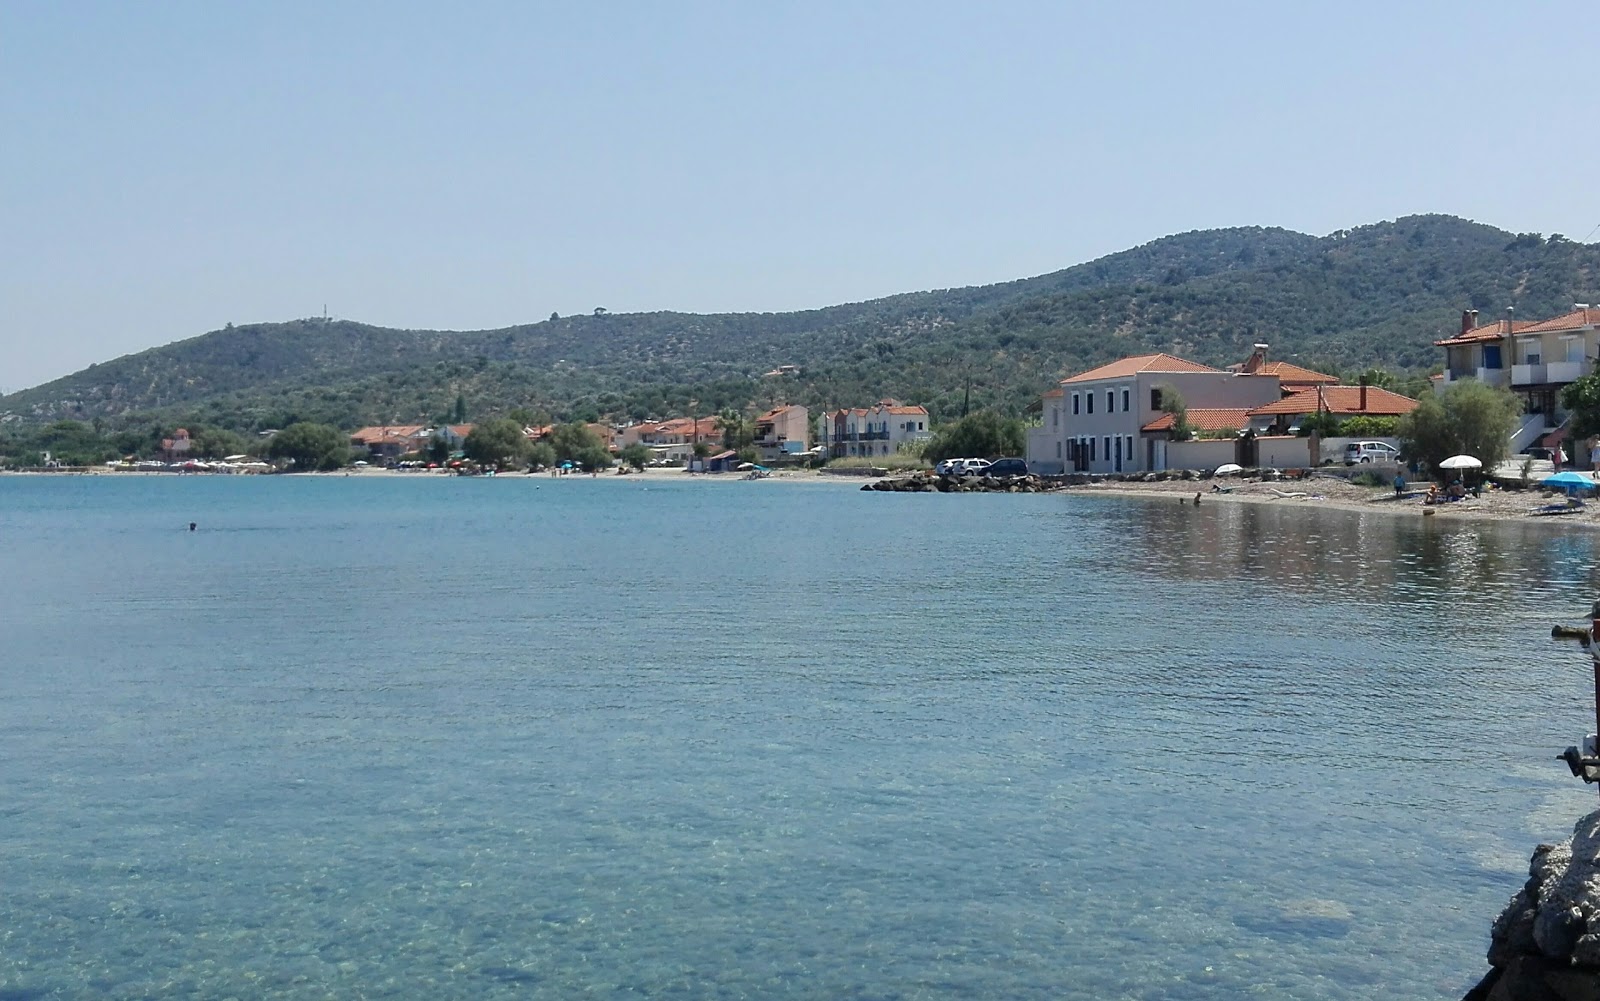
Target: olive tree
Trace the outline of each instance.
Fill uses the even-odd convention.
[[[1478,458],[1487,470],[1505,459],[1509,450],[1509,440],[1522,409],[1521,401],[1508,391],[1473,380],[1462,380],[1435,394],[1424,394],[1414,410],[1400,418],[1397,430],[1404,458],[1421,462],[1436,470],[1443,459],[1456,454],[1467,454]]]

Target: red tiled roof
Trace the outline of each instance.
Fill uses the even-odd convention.
[[[1546,320],[1534,322],[1525,326],[1519,325],[1518,333],[1537,333],[1573,330],[1587,326],[1600,325],[1600,308],[1581,308]]]
[[[1191,428],[1202,431],[1239,430],[1249,425],[1251,412],[1249,408],[1196,408],[1187,410],[1187,421]],[[1144,425],[1140,430],[1148,432],[1172,430],[1176,421],[1173,414],[1167,413]]]
[[[398,426],[368,426],[351,433],[350,439],[366,443],[397,438],[408,438],[416,435],[426,428],[422,425],[402,425]]]
[[[1076,383],[1128,377],[1145,372],[1194,373],[1210,373],[1223,374],[1221,370],[1164,353],[1155,353],[1124,358],[1063,380],[1064,383]]]
[[[1362,387],[1357,386],[1331,386],[1303,390],[1281,400],[1249,410],[1250,416],[1295,415],[1324,411],[1337,415],[1399,416],[1408,413],[1418,405],[1417,401],[1375,386],[1366,388],[1367,399],[1365,408],[1361,406]]]
[[[1042,399],[1063,398],[1065,394],[1063,389],[1058,387],[1044,393]]]
[[[890,414],[903,416],[908,415],[921,415],[925,416],[929,413],[924,406],[890,406],[886,408]]]
[[[1435,346],[1451,346],[1496,341],[1506,336],[1506,320],[1479,326],[1465,333],[1434,342]],[[1520,333],[1535,325],[1534,321],[1515,321],[1511,323],[1511,333]]]
[[[1254,374],[1278,377],[1281,385],[1287,387],[1305,385],[1325,384],[1330,385],[1337,384],[1339,380],[1336,376],[1325,374],[1283,361],[1275,361],[1263,364]]]

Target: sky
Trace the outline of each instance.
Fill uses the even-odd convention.
[[[1415,213],[1448,212],[1504,228],[1593,240],[1600,225],[1600,146],[1589,0],[1297,3],[1196,2],[1008,3],[741,2],[239,2],[0,0],[0,390],[15,391],[111,358],[233,324],[322,315],[406,328],[484,329],[588,310],[781,311],[1043,274],[1179,232],[1223,226],[1281,226],[1315,235]]]

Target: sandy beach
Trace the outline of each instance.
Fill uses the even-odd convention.
[[[1390,487],[1376,488],[1356,485],[1338,476],[1315,476],[1306,480],[1259,481],[1230,479],[1136,483],[1117,482],[1070,487],[1064,492],[1097,496],[1169,497],[1191,501],[1198,492],[1203,504],[1266,504],[1361,512],[1377,512],[1400,517],[1429,518],[1440,522],[1493,521],[1581,527],[1590,530],[1600,528],[1600,503],[1591,502],[1585,508],[1568,513],[1540,514],[1535,509],[1566,503],[1565,494],[1538,489],[1518,490],[1485,490],[1480,497],[1436,505],[1424,505],[1421,494],[1399,499]],[[1226,492],[1213,490],[1213,485],[1223,487]],[[1427,482],[1417,485],[1426,490]]]

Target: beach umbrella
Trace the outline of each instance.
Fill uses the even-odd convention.
[[[1545,478],[1542,482],[1543,486],[1562,489],[1571,494],[1583,490],[1594,490],[1597,485],[1595,480],[1583,474],[1568,470]]]
[[[1217,467],[1212,475],[1217,476],[1228,475],[1243,472],[1243,467],[1236,463],[1226,463]]]
[[[1479,469],[1483,466],[1482,462],[1475,457],[1464,454],[1449,457],[1440,462],[1439,469],[1454,470]]]
[[[761,468],[750,462],[742,462],[736,466],[736,471],[747,471],[759,468]]]

